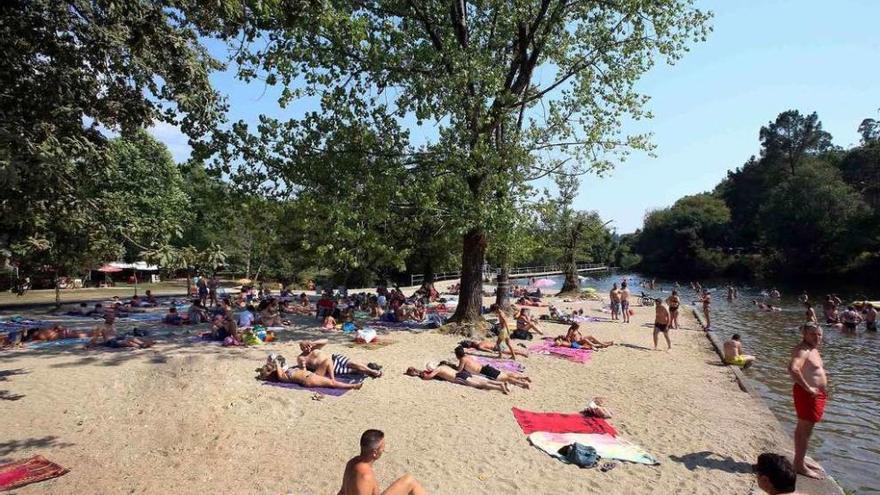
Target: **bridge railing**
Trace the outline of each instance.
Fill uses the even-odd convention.
[[[562,266],[557,263],[552,265],[516,267],[511,268],[508,273],[511,278],[516,278],[515,275],[528,274],[535,274],[559,272],[563,271]],[[435,274],[434,281],[439,281],[460,278],[461,274],[460,270],[452,272],[446,272]],[[608,266],[598,263],[580,263],[576,265],[578,271],[597,269],[606,269]],[[411,275],[411,286],[421,285],[424,281],[424,274]],[[484,272],[483,275],[485,279],[492,272]],[[494,273],[496,275],[501,271],[497,268]]]

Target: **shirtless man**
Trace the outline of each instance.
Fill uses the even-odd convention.
[[[489,379],[512,384],[521,387],[525,389],[529,389],[531,380],[523,374],[514,372],[503,372],[489,365],[482,365],[473,357],[467,355],[462,347],[456,347],[455,354],[459,361],[458,372],[466,371],[472,374],[479,374],[488,377]]]
[[[609,293],[610,304],[611,312],[611,320],[618,320],[620,316],[621,305],[620,292],[616,281]]]
[[[813,323],[805,323],[802,327],[802,341],[793,349],[788,371],[793,381],[793,398],[798,420],[794,435],[795,450],[794,465],[797,472],[808,477],[822,479],[824,474],[820,465],[804,460],[814,425],[822,419],[827,398],[827,379],[819,349],[822,339],[822,328]]]
[[[127,347],[130,348],[147,348],[153,346],[153,341],[146,339],[140,339],[134,336],[118,335],[115,326],[115,314],[110,312],[105,315],[104,322],[98,325],[93,332],[91,341],[85,345],[87,349],[98,345],[102,345],[113,348]]]
[[[516,360],[516,354],[510,339],[510,333],[508,323],[503,311],[499,305],[493,304],[490,308],[491,312],[495,313],[498,319],[498,334],[496,344],[499,359],[503,357],[502,350],[506,349],[510,352],[511,359]]]
[[[373,363],[365,365],[349,360],[346,356],[339,354],[329,355],[321,350],[328,342],[326,338],[321,340],[300,342],[299,346],[302,352],[297,357],[297,366],[317,373],[335,380],[336,375],[355,374],[365,375],[374,378],[382,377],[381,367]]]
[[[406,370],[405,375],[410,376],[417,376],[424,380],[430,380],[435,379],[463,385],[479,389],[488,390],[496,390],[500,391],[506,395],[510,393],[509,385],[506,383],[486,378],[480,375],[474,375],[466,371],[462,371],[456,372],[454,368],[444,365],[435,366],[429,363],[424,371],[411,367]]]
[[[865,302],[862,307],[863,307],[864,319],[867,331],[877,331],[877,321],[876,323],[877,312],[872,303]]]
[[[826,295],[822,306],[824,315],[828,324],[838,323],[839,318],[837,309],[841,302],[840,298],[831,294]]]
[[[428,495],[426,491],[415,478],[408,474],[399,478],[383,491],[380,491],[373,469],[373,465],[382,455],[385,449],[384,433],[379,430],[370,429],[363,433],[360,440],[360,454],[348,461],[345,468],[342,485],[337,495],[381,495],[422,495]]]
[[[603,342],[589,335],[585,337],[579,332],[579,323],[574,323],[569,328],[565,336],[560,336],[554,339],[554,344],[557,346],[595,350],[612,346],[614,343],[613,341]]]
[[[751,355],[746,355],[742,353],[742,346],[739,334],[733,334],[730,340],[724,342],[723,346],[724,362],[729,365],[741,366],[744,370],[752,365],[756,358]]]
[[[495,339],[490,339],[479,341],[471,340],[465,340],[458,343],[463,348],[468,352],[468,350],[473,350],[496,353],[508,352],[510,349],[517,355],[527,357],[530,355],[526,352],[508,348],[506,344],[503,344],[500,348]]]
[[[862,319],[858,312],[856,312],[853,306],[848,306],[841,316],[842,323],[844,329],[851,332],[855,332],[858,325]]]
[[[818,323],[817,317],[815,311],[812,306],[812,304],[807,300],[803,302],[805,309],[805,321],[807,322]]]
[[[628,288],[627,283],[628,282],[624,281],[621,286],[620,297],[621,309],[623,317],[623,323],[630,323],[629,304],[630,291]]]
[[[670,322],[669,329],[679,329],[678,316],[678,311],[681,303],[680,298],[678,295],[677,290],[672,290],[671,294],[666,300],[668,307],[670,315]]]
[[[661,332],[663,334],[667,343],[667,350],[671,350],[671,341],[669,335],[669,326],[671,319],[670,312],[668,308],[661,299],[657,298],[655,301],[655,319],[653,333],[654,350],[658,350],[658,337]]]

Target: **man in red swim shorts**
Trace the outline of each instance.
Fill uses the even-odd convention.
[[[814,425],[822,419],[827,398],[826,391],[828,381],[819,350],[822,339],[822,330],[815,322],[807,322],[801,327],[802,341],[793,349],[788,371],[793,381],[793,398],[798,420],[794,435],[795,447],[794,466],[797,472],[806,476],[819,479],[825,478],[824,471],[816,462],[806,460],[806,453]]]

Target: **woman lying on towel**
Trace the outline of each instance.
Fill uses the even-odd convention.
[[[294,367],[287,368],[278,362],[278,358],[272,354],[269,362],[257,370],[259,379],[267,381],[275,381],[285,383],[294,383],[306,387],[318,387],[348,389],[359,389],[364,385],[361,383],[352,384],[342,382],[314,373],[302,368]]]
[[[554,339],[554,345],[560,347],[568,347],[576,349],[583,348],[593,350],[605,348],[613,345],[614,341],[603,342],[589,335],[585,337],[579,332],[579,324],[574,322],[568,330],[565,336],[559,336]]]
[[[488,340],[479,341],[473,340],[464,340],[457,344],[467,352],[472,351],[483,351],[489,353],[497,353],[500,351],[504,353],[510,353],[509,349],[505,343],[501,343],[501,349],[499,349],[496,339],[492,339]],[[514,354],[526,357],[530,355],[526,352],[514,349]]]

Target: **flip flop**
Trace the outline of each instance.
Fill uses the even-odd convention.
[[[381,371],[383,368],[382,366],[376,363],[371,363],[368,363],[367,367],[370,369],[377,371]]]
[[[317,392],[316,392],[312,395],[311,399],[316,401],[320,401],[324,399],[325,397],[325,395],[321,393]]]
[[[612,470],[617,467],[617,463],[611,462],[606,462],[602,464],[601,463],[600,470],[602,472],[607,472]]]

